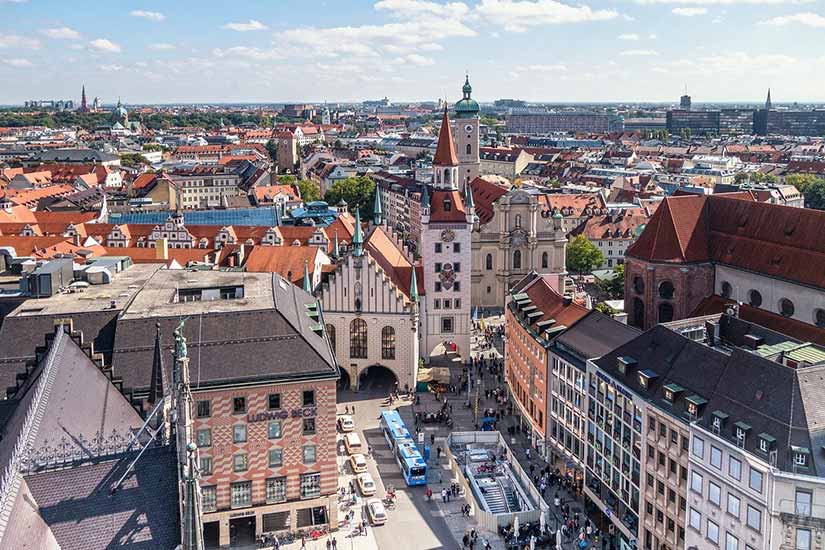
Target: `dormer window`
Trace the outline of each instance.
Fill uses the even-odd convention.
[[[701,415],[702,409],[707,402],[708,401],[696,393],[685,398],[687,405],[687,412],[691,419],[696,419]]]
[[[671,383],[664,386],[664,399],[672,403],[673,403],[678,396],[684,391],[684,388],[679,385],[674,383]]]
[[[446,212],[450,212],[451,210],[451,201],[449,200],[444,200],[443,203],[443,210]]]
[[[735,432],[736,442],[739,447],[744,447],[747,435],[747,434],[751,428],[751,426],[743,422],[738,422],[734,424],[735,428]]]
[[[721,419],[718,417],[714,417],[713,420],[713,425],[714,429],[718,431],[719,430],[721,429]]]
[[[758,437],[759,439],[759,450],[766,454],[770,452],[773,448],[776,440],[770,435],[766,433],[760,433]]]
[[[639,373],[639,383],[642,388],[647,389],[649,388],[650,384],[658,375],[654,371],[650,370],[644,370]]]
[[[791,450],[793,454],[793,461],[795,466],[800,467],[808,467],[809,456],[810,452],[808,448],[795,446],[791,446]]]
[[[626,375],[628,370],[634,366],[637,363],[635,359],[629,356],[622,356],[617,359],[617,369],[622,375]]]

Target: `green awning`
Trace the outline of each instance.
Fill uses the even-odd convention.
[[[725,420],[730,417],[729,416],[728,414],[720,410],[716,410],[711,413],[711,414],[716,417],[720,418],[721,420]]]
[[[751,429],[752,427],[748,424],[744,422],[739,421],[739,422],[734,423],[734,426],[743,430],[747,431]]]
[[[760,433],[758,437],[764,440],[770,444],[775,443],[776,439],[770,435],[766,433]]]
[[[665,390],[667,390],[675,394],[685,390],[684,389],[683,387],[677,384],[673,383],[670,383],[663,386]]]

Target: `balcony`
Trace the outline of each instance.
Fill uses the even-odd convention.
[[[785,524],[789,524],[796,527],[811,528],[821,530],[825,530],[825,506],[821,505],[802,504],[789,499],[784,499],[779,502],[779,509],[781,521]]]

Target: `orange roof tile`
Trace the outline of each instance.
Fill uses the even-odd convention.
[[[297,285],[302,283],[305,263],[308,262],[310,273],[314,270],[315,260],[319,250],[315,247],[305,246],[255,246],[247,257],[245,267],[248,272],[259,272],[278,273]]]
[[[461,194],[457,191],[433,191],[430,202],[431,206],[430,211],[430,222],[462,222],[466,221],[466,214]]]
[[[452,135],[451,127],[446,107],[445,107],[435,155],[433,161],[433,165],[438,166],[456,166],[459,164]]]

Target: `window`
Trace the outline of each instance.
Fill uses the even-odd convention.
[[[714,446],[711,446],[710,457],[710,461],[711,465],[720,470],[722,469],[722,451]]]
[[[286,477],[279,477],[277,478],[270,478],[266,480],[266,499],[267,503],[277,503],[286,501]]]
[[[664,302],[660,304],[658,309],[659,315],[659,323],[664,323],[671,322],[674,317],[674,308],[672,304]]]
[[[277,394],[268,394],[268,410],[276,410],[281,408],[281,395],[276,393]]]
[[[648,424],[649,428],[649,431],[654,432],[656,428],[656,421],[654,417],[650,415]]]
[[[454,304],[454,309],[460,309],[461,307],[461,303],[460,299],[455,299]]]
[[[302,394],[302,407],[310,407],[315,406],[316,402],[315,395],[315,390],[304,390]]]
[[[703,479],[702,475],[695,472],[691,472],[691,490],[701,494],[703,490]]]
[[[548,255],[547,251],[542,253],[541,262],[541,267],[544,269],[548,268]]]
[[[314,435],[316,432],[316,427],[315,418],[303,418],[303,435]]]
[[[240,453],[233,456],[233,472],[245,472],[248,468],[248,456],[244,453]]]
[[[821,328],[825,328],[825,310],[819,308],[814,310],[814,320],[816,325]]]
[[[707,522],[707,528],[706,537],[715,544],[719,544],[719,528],[717,524],[712,521],[708,519]]]
[[[639,294],[643,293],[644,291],[645,286],[642,277],[637,275],[638,276],[634,276],[633,281],[633,287],[635,292]]]
[[[721,286],[721,296],[726,299],[730,298],[732,294],[732,287],[729,282],[723,282]]]
[[[734,479],[739,480],[741,479],[741,461],[729,455],[729,463],[728,472],[730,476]]]
[[[795,511],[797,515],[807,516],[811,516],[812,493],[808,491],[797,490],[795,496]]]
[[[440,292],[442,290],[442,286],[441,282],[437,281],[434,284],[434,289],[436,292]]]
[[[454,242],[453,245],[453,252],[456,253],[460,253],[461,249],[460,243],[456,242]],[[458,271],[457,268],[456,271]]]
[[[458,292],[460,292],[460,283],[459,281],[455,281],[453,284],[453,291]]]
[[[316,462],[316,445],[305,445],[302,449],[302,460],[304,464],[311,464]]]
[[[721,506],[721,487],[712,481],[709,481],[708,500],[713,504],[717,506]]]
[[[435,299],[434,302],[434,309],[440,309],[441,305],[441,303],[440,299]]]
[[[283,465],[283,450],[279,448],[277,449],[270,449],[268,456],[268,461],[269,467],[279,467]]]
[[[244,414],[246,411],[246,397],[234,397],[233,400],[233,414]]]
[[[435,248],[435,253],[441,253],[442,251],[442,243],[435,243],[434,250]]]
[[[472,148],[470,144],[467,144],[466,147],[466,154],[468,155],[472,154],[471,152]]]
[[[780,314],[786,317],[792,317],[795,311],[795,307],[792,301],[786,298],[782,298],[779,303],[779,310]]]
[[[516,269],[521,269],[521,253],[519,250],[515,250],[513,254],[513,268]]]
[[[740,512],[740,499],[731,493],[728,493],[727,498],[727,505],[726,509],[727,513],[739,518]]]
[[[300,475],[300,494],[302,499],[314,498],[320,496],[320,482],[321,478],[320,473],[310,473]]]
[[[331,350],[332,348],[333,353],[336,353],[336,340],[335,327],[330,324],[325,324],[325,331],[328,337],[330,344]]]
[[[751,468],[750,471],[749,487],[756,492],[761,494],[762,490],[763,474],[757,470]]]
[[[453,317],[445,317],[441,319],[441,333],[453,333]]]
[[[749,304],[754,307],[760,307],[762,303],[762,296],[760,292],[753,289],[749,291],[748,296],[749,300]]]
[[[701,530],[701,520],[702,516],[695,508],[690,508],[689,522],[689,526],[699,531]]]
[[[247,441],[247,426],[244,424],[241,424],[233,426],[233,443],[243,443]]]
[[[660,298],[667,299],[672,299],[674,295],[675,288],[672,282],[668,281],[663,281],[659,286],[659,294]]]
[[[796,452],[795,454],[794,452],[794,463],[796,466],[800,466],[804,467],[807,466],[807,455],[804,453],[800,452]]]
[[[282,426],[281,421],[270,421],[268,427],[268,439],[278,439],[282,437]]]
[[[197,430],[196,439],[197,437],[197,447],[206,447],[211,446],[211,429],[207,428]]]
[[[217,490],[216,486],[209,486],[205,487],[201,487],[202,503],[202,507],[204,512],[210,512],[216,510],[217,497]]]
[[[805,529],[797,528],[796,532],[795,543],[795,550],[811,550],[811,532],[809,529]]]
[[[389,326],[385,326],[382,330],[382,359],[389,360],[395,359],[395,331],[393,327]]]
[[[739,546],[739,542],[737,537],[728,532],[726,535],[726,543],[725,550],[738,550]]]
[[[250,481],[245,481],[241,482],[236,482],[231,484],[231,507],[234,508],[249,506],[251,505],[252,489],[252,485]]]
[[[208,456],[201,455],[199,459],[199,466],[200,474],[206,476],[212,474],[213,461],[212,457]]]
[[[515,217],[515,227],[521,227],[521,215],[518,215],[518,213]]]
[[[367,322],[360,318],[355,318],[350,325],[350,358],[367,358]]]
[[[761,511],[754,507],[748,504],[747,509],[747,526],[757,531],[761,531]]]
[[[197,418],[205,418],[211,416],[211,400],[201,400],[197,402]]]
[[[434,270],[436,273],[440,273],[442,270],[442,263],[440,262],[436,262],[434,265]]]
[[[492,254],[487,254],[486,256],[485,263],[485,267],[488,271],[493,269],[493,258]]]

